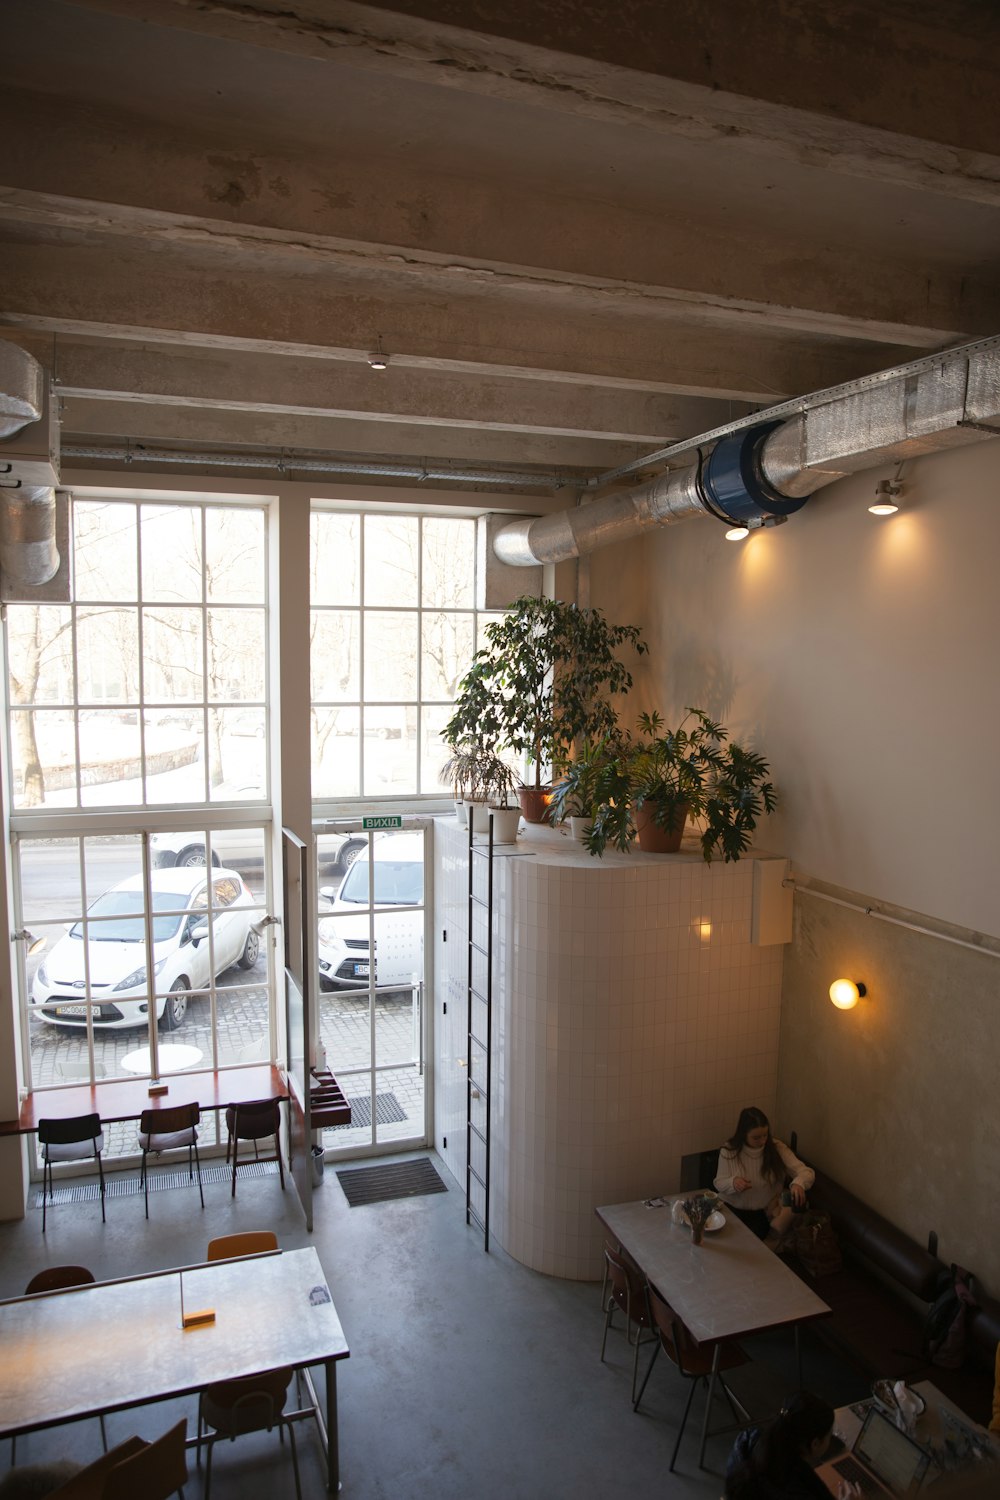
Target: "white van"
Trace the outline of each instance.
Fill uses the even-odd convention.
[[[353,863],[335,897],[320,892],[330,906],[329,915],[321,913],[318,927],[319,973],[321,990],[368,990],[370,979],[370,877],[374,870],[374,919],[376,938],[376,982],[378,990],[409,989],[423,977],[423,869],[424,835],[420,832],[382,833],[374,837],[374,862],[366,848]]]

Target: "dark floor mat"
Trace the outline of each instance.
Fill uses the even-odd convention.
[[[351,1207],[387,1200],[448,1191],[447,1186],[437,1172],[429,1158],[421,1158],[416,1160],[367,1168],[340,1170],[336,1175]]]
[[[386,1125],[404,1122],[408,1117],[393,1092],[378,1092],[375,1098],[377,1124]],[[349,1123],[327,1128],[334,1132],[371,1126],[371,1096],[348,1097],[352,1112],[352,1117]]]

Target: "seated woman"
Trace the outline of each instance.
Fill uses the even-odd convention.
[[[735,1131],[720,1152],[714,1187],[726,1203],[770,1248],[779,1249],[791,1226],[795,1213],[805,1207],[806,1191],[813,1185],[815,1173],[797,1158],[787,1145],[772,1137],[767,1116],[757,1107],[747,1107],[741,1111]],[[781,1201],[788,1180],[787,1202]]]
[[[831,1492],[814,1470],[823,1459],[830,1445],[834,1422],[834,1411],[826,1402],[807,1392],[799,1392],[787,1402],[778,1418],[767,1429],[750,1428],[738,1436],[727,1466],[725,1488],[726,1500],[831,1500]],[[841,1479],[838,1490],[838,1500],[853,1500],[861,1493],[855,1485]]]

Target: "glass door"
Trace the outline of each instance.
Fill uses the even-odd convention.
[[[364,832],[359,823],[326,823],[317,828],[318,892],[319,1034],[331,1069],[352,1105],[352,1123],[324,1130],[323,1142],[329,1151],[353,1154],[421,1145],[426,1141],[426,1056],[424,970],[426,908],[425,855],[429,832],[429,819],[401,819],[403,827]]]

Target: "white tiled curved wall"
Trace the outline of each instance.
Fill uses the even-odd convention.
[[[494,1050],[491,1227],[501,1245],[519,1261],[548,1274],[587,1279],[600,1275],[601,1238],[593,1207],[677,1189],[681,1155],[707,1148],[728,1135],[743,1104],[772,1108],[776,1080],[782,949],[750,942],[755,859],[705,866],[695,843],[674,857],[610,853],[598,862],[558,832],[533,828],[519,840],[516,857],[497,857],[494,866]],[[444,1031],[438,1033],[438,1142],[447,1133],[449,1165],[464,1177],[465,1074],[452,1060],[465,1055],[465,936],[466,844],[457,825],[439,825],[436,891],[446,899],[450,936],[437,950],[437,983],[463,1002],[450,1007]]]

